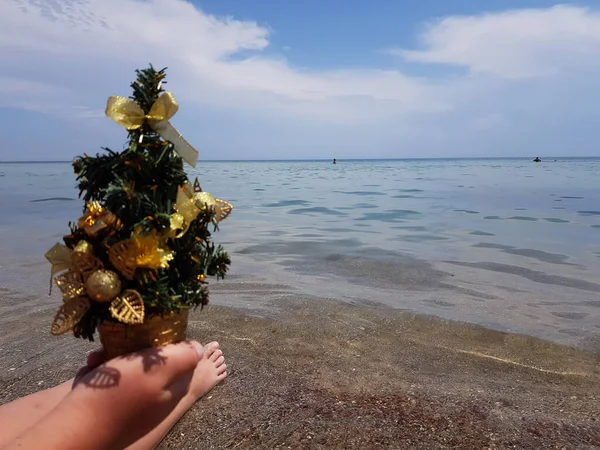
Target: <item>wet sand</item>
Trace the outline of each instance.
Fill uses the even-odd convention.
[[[219,340],[231,371],[227,380],[194,406],[164,441],[159,448],[246,449],[304,448],[324,449],[365,448],[468,449],[592,449],[600,447],[600,355],[525,336],[494,331],[472,325],[420,316],[365,302],[346,303],[291,293],[287,286],[251,282],[234,278],[215,287],[212,306],[192,314],[188,335],[203,342]],[[0,402],[3,403],[69,379],[96,345],[69,337],[55,338],[48,333],[54,310],[53,306],[5,289],[0,294]]]

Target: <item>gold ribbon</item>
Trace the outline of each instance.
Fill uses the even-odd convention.
[[[220,200],[214,198],[210,193],[201,191],[197,192],[193,192],[189,182],[179,189],[177,196],[175,207],[175,213],[171,215],[171,231],[175,234],[175,238],[180,238],[185,234],[191,223],[200,213],[204,209],[216,214],[217,220],[222,217]]]
[[[92,202],[87,204],[87,212],[78,220],[78,227],[85,230],[89,236],[95,236],[100,231],[108,227],[112,227],[118,230],[123,227],[122,225],[117,217],[111,212],[107,210],[97,201]]]
[[[50,287],[49,295],[51,294],[52,288],[52,284],[53,276],[57,273],[71,268],[72,264],[72,258],[71,256],[72,250],[62,244],[56,243],[51,249],[46,252],[45,257],[51,264]]]
[[[198,153],[168,121],[178,110],[178,105],[172,93],[166,92],[155,101],[147,115],[145,115],[141,107],[134,100],[119,96],[113,96],[108,99],[105,113],[108,117],[128,130],[134,130],[141,127],[146,119],[152,128],[164,139],[173,143],[176,151],[190,166],[195,167],[198,157]]]

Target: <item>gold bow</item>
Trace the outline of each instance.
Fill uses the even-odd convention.
[[[100,231],[108,227],[112,227],[118,230],[122,229],[122,225],[118,218],[111,212],[107,210],[97,201],[92,202],[87,204],[87,210],[83,216],[78,220],[78,227],[85,230],[89,236],[95,236]]]
[[[108,117],[128,130],[134,130],[141,127],[146,119],[152,128],[164,139],[173,143],[175,150],[190,166],[195,167],[198,157],[198,153],[168,121],[178,110],[178,105],[172,93],[166,92],[155,101],[147,115],[145,115],[141,107],[134,100],[119,96],[111,96],[108,100],[105,113]]]
[[[230,203],[220,199],[215,199],[210,193],[201,191],[193,192],[189,183],[187,183],[179,189],[177,196],[175,207],[175,213],[171,215],[171,231],[175,234],[174,238],[180,238],[185,234],[191,223],[198,216],[203,209],[215,215],[213,220],[217,223],[226,218],[231,212],[233,207]]]
[[[49,295],[52,291],[52,284],[53,276],[59,272],[70,269],[72,264],[71,260],[71,256],[72,250],[62,244],[56,243],[45,255],[46,259],[51,263],[50,288]]]

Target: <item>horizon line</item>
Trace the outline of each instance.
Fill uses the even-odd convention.
[[[530,159],[530,156],[465,156],[461,157],[412,157],[390,158],[335,158],[338,161],[386,161],[419,160],[465,160],[488,159],[496,159],[500,160],[513,159]],[[334,158],[307,158],[305,159],[206,159],[198,160],[198,162],[291,162],[305,162],[330,161]],[[6,161],[0,161],[0,164],[17,164],[40,163],[72,163],[74,160],[8,160]],[[546,156],[541,158],[556,159],[577,159],[600,158],[600,155],[589,156]]]

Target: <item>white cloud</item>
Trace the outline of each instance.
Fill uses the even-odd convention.
[[[540,123],[558,120],[550,105],[561,104],[560,112],[571,115],[549,132],[566,134],[583,103],[577,99],[585,89],[599,88],[600,67],[593,56],[600,53],[600,11],[580,7],[565,6],[443,18],[426,26],[421,36],[422,48],[390,50],[408,63],[440,64],[433,76],[412,77],[399,70],[379,70],[375,68],[318,70],[295,66],[283,55],[269,48],[270,30],[256,23],[209,15],[183,0],[5,0],[0,3],[0,48],[4,81],[0,80],[0,107],[22,108],[71,120],[75,117],[96,120],[109,94],[127,95],[133,69],[143,67],[149,62],[169,67],[169,84],[182,106],[175,122],[209,111],[237,116],[239,122],[258,124],[249,130],[238,123],[238,133],[230,137],[217,134],[233,125],[226,123],[204,130],[208,142],[229,142],[232,147],[244,142],[254,149],[313,146],[323,143],[357,149],[355,156],[364,156],[357,145],[375,141],[391,157],[397,149],[416,149],[419,155],[434,154],[468,145],[473,151],[494,133],[511,133],[517,143],[530,116]],[[443,77],[445,66],[465,67],[468,73]],[[584,107],[587,114],[600,111],[592,101]]]
[[[398,55],[410,61],[456,65],[465,67],[474,72],[483,73],[509,78],[531,77],[547,75],[563,70],[596,62],[597,56],[600,51],[600,12],[578,7],[559,5],[548,9],[528,9],[472,16],[447,17],[429,25],[420,38],[424,46],[424,50],[392,50],[391,53]]]
[[[44,60],[51,64],[67,63],[72,66],[84,68],[92,58],[99,64],[123,65],[132,61],[165,61],[178,81],[186,85],[186,91],[197,94],[197,101],[218,106],[244,108],[273,109],[280,113],[307,114],[334,121],[375,119],[372,114],[364,115],[364,105],[376,101],[395,102],[396,113],[445,109],[445,105],[434,96],[426,81],[404,76],[400,73],[373,70],[316,72],[292,67],[282,58],[268,57],[260,52],[268,47],[269,30],[252,22],[213,17],[198,10],[190,3],[180,0],[52,0],[45,3],[29,0],[11,0],[0,7],[0,49],[16,62],[24,58]],[[348,108],[348,102],[355,101],[361,108]],[[252,52],[244,58],[234,58],[243,51]],[[384,105],[383,111],[389,111],[389,105]]]

